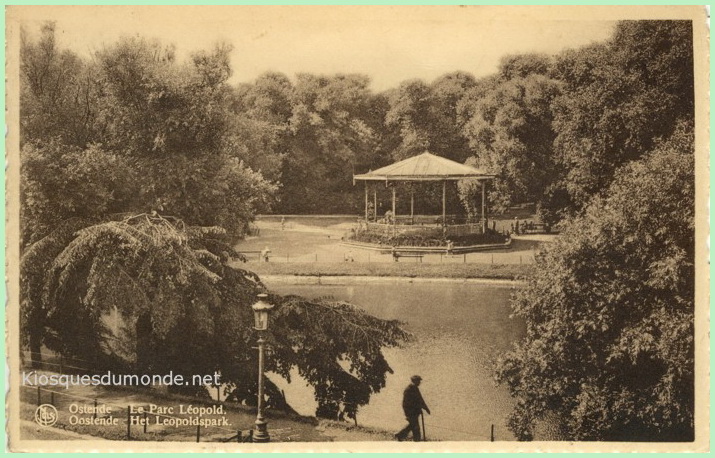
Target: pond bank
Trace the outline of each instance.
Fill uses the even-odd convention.
[[[319,275],[312,276],[304,275],[262,275],[261,278],[264,282],[271,284],[312,285],[347,285],[385,283],[442,283],[477,284],[493,286],[510,287],[518,287],[523,286],[527,283],[522,280],[516,280],[492,278],[438,278],[416,277],[392,276],[341,276]]]
[[[495,280],[518,280],[522,281],[530,277],[535,267],[533,264],[491,264],[451,263],[447,264],[410,262],[369,263],[353,262],[296,262],[286,263],[253,261],[246,263],[235,262],[234,267],[251,271],[262,277],[269,275],[303,277],[325,277],[329,276],[410,278],[441,279],[457,279],[461,280],[470,279]]]

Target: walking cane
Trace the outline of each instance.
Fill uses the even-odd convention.
[[[424,415],[422,411],[420,414],[421,415],[422,423],[423,441],[427,441],[426,434],[426,432],[424,420]]]

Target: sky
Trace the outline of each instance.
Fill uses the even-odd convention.
[[[214,6],[210,7],[144,6],[103,7],[77,6],[56,7],[26,6],[10,11],[29,33],[37,33],[45,20],[56,20],[59,45],[86,56],[115,42],[122,36],[140,36],[157,39],[166,44],[175,44],[180,58],[223,41],[233,45],[231,83],[249,82],[267,71],[279,71],[292,78],[296,73],[305,72],[317,74],[360,73],[370,76],[372,90],[380,91],[396,86],[404,80],[419,78],[429,82],[448,72],[465,71],[479,77],[496,72],[501,58],[506,55],[533,52],[555,54],[566,48],[575,48],[607,40],[612,34],[617,18],[634,16],[631,10],[619,10],[614,7],[489,7],[485,6],[395,7],[323,6],[292,7],[270,6]]]

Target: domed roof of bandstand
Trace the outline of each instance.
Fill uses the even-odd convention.
[[[488,179],[493,179],[494,175],[477,168],[456,162],[449,159],[432,154],[427,151],[419,155],[414,156],[370,172],[353,176],[353,180],[396,181],[435,181],[458,180],[469,178]]]

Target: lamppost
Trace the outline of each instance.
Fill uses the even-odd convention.
[[[269,313],[273,306],[267,302],[268,294],[262,293],[258,295],[258,301],[253,306],[255,324],[254,329],[259,332],[258,345],[259,356],[258,379],[258,392],[257,415],[253,437],[253,442],[269,442],[270,438],[267,427],[267,423],[264,418],[263,413],[263,409],[264,395],[263,391],[264,385],[264,347],[265,341],[261,332],[268,330],[269,318]]]

